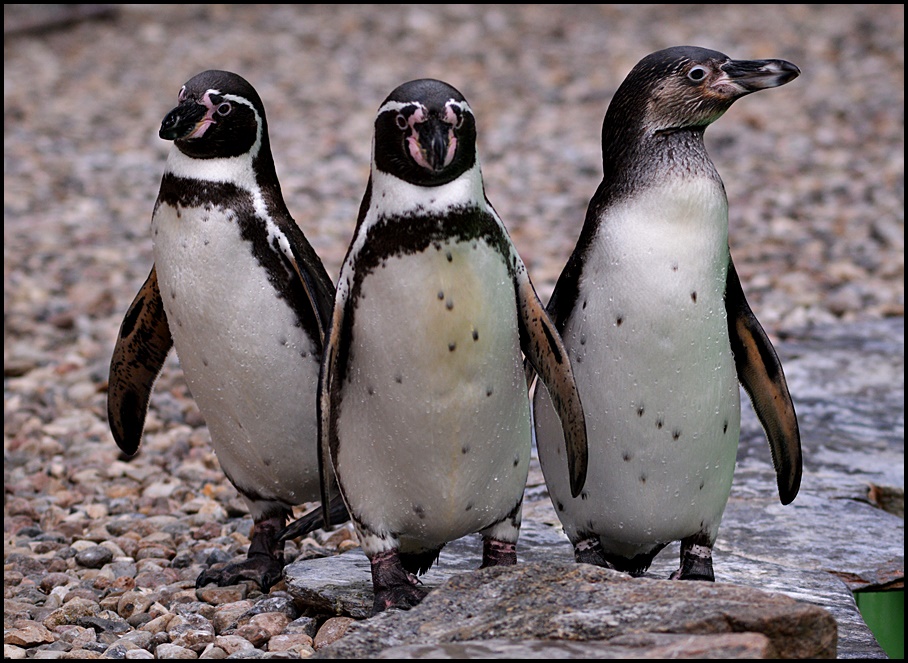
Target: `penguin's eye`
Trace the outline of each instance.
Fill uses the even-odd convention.
[[[408,125],[407,119],[405,118],[403,114],[397,114],[396,119],[396,124],[399,129],[403,130],[407,129]]]
[[[186,88],[187,87],[183,86],[180,91],[178,95],[178,103],[182,103],[186,98]]]
[[[706,68],[702,66],[695,66],[689,71],[687,75],[689,79],[695,82],[699,82],[703,80],[706,76],[708,72]]]
[[[232,110],[232,105],[228,102],[225,101],[217,107],[216,111],[219,115],[224,116],[228,115]]]
[[[459,129],[463,126],[464,120],[464,115],[461,113],[455,113],[454,129]]]

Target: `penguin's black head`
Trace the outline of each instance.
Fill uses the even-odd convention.
[[[464,97],[452,86],[434,79],[421,79],[402,84],[391,93],[379,109],[375,123],[374,150],[374,165],[378,170],[393,175],[413,184],[424,186],[438,186],[452,181],[472,167],[476,161],[476,128],[474,116]]]
[[[735,100],[753,92],[786,84],[798,76],[801,71],[793,64],[783,60],[759,60],[743,61],[733,60],[723,53],[699,47],[679,46],[655,52],[645,57],[633,68],[615,94],[607,112],[604,129],[619,127],[637,127],[649,135],[692,128],[702,129],[719,118]]]
[[[178,98],[178,105],[165,116],[158,135],[165,140],[173,140],[176,146],[187,156],[202,159],[232,157],[247,153],[267,141],[267,128],[263,104],[255,90],[245,79],[231,72],[215,70],[209,70],[194,76],[181,88]]]

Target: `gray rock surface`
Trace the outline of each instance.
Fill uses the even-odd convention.
[[[426,646],[445,644],[482,647],[482,641],[492,638],[524,643],[527,649],[538,647],[537,640],[551,647],[555,641],[592,641],[607,650],[611,638],[657,634],[704,635],[738,633],[760,633],[769,643],[760,643],[765,658],[835,658],[837,633],[835,621],[827,611],[778,594],[762,593],[749,588],[719,583],[679,583],[667,580],[633,579],[621,573],[584,564],[548,561],[488,569],[453,576],[412,611],[391,611],[361,623],[341,640],[319,652],[322,658],[358,658],[405,653],[398,648],[410,645]],[[655,639],[647,648],[665,648],[667,643]],[[742,643],[725,641],[725,645],[738,649]],[[619,640],[620,646],[626,647],[627,640]],[[507,652],[521,657],[519,650]]]

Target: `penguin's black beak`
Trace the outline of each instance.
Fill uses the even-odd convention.
[[[187,100],[169,112],[163,120],[159,132],[159,137],[166,140],[178,140],[197,137],[201,136],[211,122],[209,109],[195,100]]]
[[[417,125],[418,137],[417,137],[420,153],[425,162],[420,164],[434,172],[438,172],[444,169],[450,162],[453,155],[453,147],[456,143],[451,125],[444,121],[433,117]]]
[[[784,60],[762,60],[742,61],[730,60],[719,67],[727,75],[728,81],[741,88],[742,94],[747,94],[761,90],[785,85],[800,75],[800,70],[796,65]]]

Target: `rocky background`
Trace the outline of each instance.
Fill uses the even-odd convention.
[[[205,565],[244,553],[251,521],[217,464],[202,420],[172,355],[153,396],[141,453],[134,459],[121,458],[106,425],[106,387],[109,358],[122,316],[151,267],[150,216],[169,144],[156,137],[159,125],[186,79],[208,67],[236,70],[255,86],[266,103],[276,164],[289,208],[335,278],[350,238],[368,173],[373,112],[399,83],[418,77],[442,78],[462,91],[477,114],[486,193],[504,220],[545,301],[576,239],[601,173],[599,131],[609,99],[632,66],[645,54],[670,45],[696,44],[739,58],[785,58],[799,65],[803,74],[790,85],[740,100],[705,136],[729,195],[731,249],[751,306],[774,339],[796,338],[812,329],[868,323],[904,316],[904,9],[903,5],[395,6],[212,6],[4,5],[4,538],[5,657],[308,656],[338,635],[345,625],[300,607],[279,584],[268,596],[246,586],[195,593],[194,579]],[[308,560],[357,547],[350,530],[342,529],[288,545],[288,558]]]

